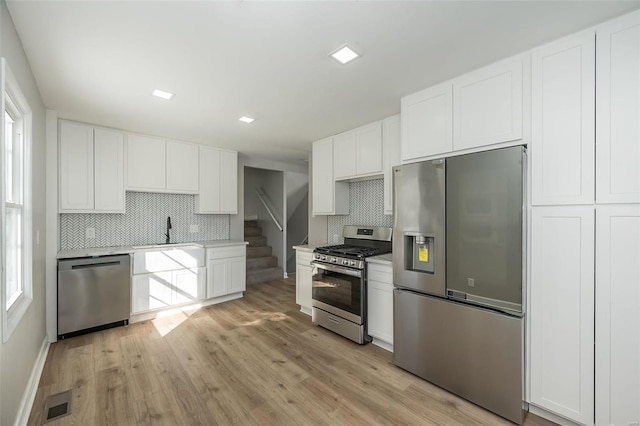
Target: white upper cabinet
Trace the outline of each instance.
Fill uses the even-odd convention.
[[[64,213],[78,212],[89,213],[125,213],[124,164],[124,138],[123,133],[99,128],[79,123],[60,121],[60,147],[59,194],[60,200],[59,212]]]
[[[383,146],[382,123],[379,122],[357,129],[356,134],[356,144],[357,150],[356,165],[356,169],[358,177],[380,174],[383,172]]]
[[[522,59],[520,57],[499,62],[487,67],[467,74],[453,81],[453,148],[455,151],[522,139],[522,114],[523,108]]]
[[[127,134],[127,189],[133,190],[153,192],[166,192],[166,144],[164,140],[135,134]]]
[[[333,137],[334,153],[334,177],[336,180],[345,179],[353,179],[378,175],[383,174],[383,153],[382,122],[378,122],[347,132],[337,135]]]
[[[530,323],[530,369],[531,385],[530,402],[552,412],[583,424],[593,424],[594,402],[594,212],[593,206],[562,206],[558,207],[534,207],[532,213],[531,272],[531,297],[528,315]]]
[[[355,176],[357,172],[356,164],[357,160],[356,133],[355,131],[350,131],[334,136],[333,139],[333,146],[334,144],[333,156],[334,178],[336,179],[349,178]]]
[[[401,160],[406,162],[428,156],[450,152],[453,148],[453,141],[452,84],[449,82],[444,84],[432,87],[402,98],[401,103]]]
[[[532,164],[532,205],[588,204],[594,201],[595,77],[595,36],[593,31],[588,31],[535,50],[532,54],[532,144],[531,148]]]
[[[640,206],[615,206],[610,205],[596,207],[596,257],[597,261],[596,276],[596,417],[596,425],[618,425],[623,426],[640,423],[640,230]]]
[[[237,214],[237,200],[238,188],[237,179],[238,175],[237,158],[237,152],[231,151],[221,151],[220,180],[220,208],[221,212],[232,214]]]
[[[60,203],[59,207],[61,212],[65,211],[94,210],[94,159],[93,128],[89,126],[70,122],[60,121],[60,183]]]
[[[384,153],[383,157],[384,167],[384,215],[393,215],[393,173],[392,168],[400,164],[400,116],[396,115],[385,119],[383,123],[384,137]]]
[[[194,144],[178,142],[166,141],[166,189],[170,191],[175,191],[183,193],[197,193],[199,184],[199,177],[198,168],[199,170],[198,146]]]
[[[125,209],[124,164],[124,134],[120,132],[96,128],[94,131],[94,153],[95,159],[94,163],[95,185],[95,210],[102,212],[119,212],[124,213]]]
[[[640,12],[636,12],[606,23],[597,29],[597,67],[596,72],[597,78],[596,95],[597,99],[596,118],[596,202],[601,203],[629,203],[640,202]]]
[[[334,157],[333,153],[334,147],[333,138],[328,138],[314,142],[312,148],[312,211],[314,215],[324,215],[349,214],[349,184],[345,182],[335,182],[334,177]]]
[[[215,148],[200,146],[199,161],[199,191],[196,197],[196,213],[203,214],[237,214],[237,152],[220,150]]]

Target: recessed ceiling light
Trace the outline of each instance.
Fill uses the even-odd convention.
[[[239,118],[239,121],[246,123],[252,123],[255,119],[250,117],[244,116],[243,116]]]
[[[154,96],[169,100],[175,95],[172,93],[157,89],[154,89],[153,93],[152,93]]]
[[[359,54],[352,50],[349,46],[346,45],[330,55],[335,59],[344,64],[360,56]]]

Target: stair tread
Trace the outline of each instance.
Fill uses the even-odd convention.
[[[247,274],[254,275],[258,275],[262,273],[264,274],[269,272],[273,272],[277,271],[282,272],[282,268],[278,266],[274,267],[272,267],[257,269],[247,271]]]

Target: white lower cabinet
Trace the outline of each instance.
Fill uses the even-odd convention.
[[[207,249],[207,271],[206,298],[216,297],[243,292],[246,290],[246,248],[243,244],[242,246],[232,246],[228,247]]]
[[[385,265],[374,263],[367,263],[367,274],[368,278],[367,287],[367,320],[368,334],[374,338],[389,344],[393,345],[393,274],[391,264]]]
[[[310,263],[312,259],[312,253],[297,250],[296,255],[296,304],[300,305],[302,312],[310,315],[312,306],[312,284],[313,268]]]
[[[593,424],[594,419],[594,206],[562,207],[534,207],[532,213],[531,282],[529,317],[530,323],[530,403],[581,424]]]
[[[596,211],[596,257],[597,261],[596,274],[596,351],[595,363],[596,379],[595,409],[597,425],[631,425],[640,424],[640,205],[627,206],[618,204],[617,206],[597,206]]]
[[[180,270],[149,273],[133,275],[132,280],[132,306],[131,310],[134,314],[162,308],[196,302],[204,297],[204,280],[206,273],[205,268],[193,268]]]

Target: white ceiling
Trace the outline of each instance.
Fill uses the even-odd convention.
[[[273,159],[292,160],[307,158],[312,141],[398,113],[401,97],[457,75],[640,7],[640,1],[495,1],[292,2],[130,1],[8,1],[8,8],[19,33],[46,106],[57,111],[60,117],[138,132],[214,145]],[[327,55],[346,42],[363,55],[348,65],[341,65]],[[149,95],[155,87],[177,94],[169,102]],[[257,118],[250,126],[237,121],[242,114]]]

